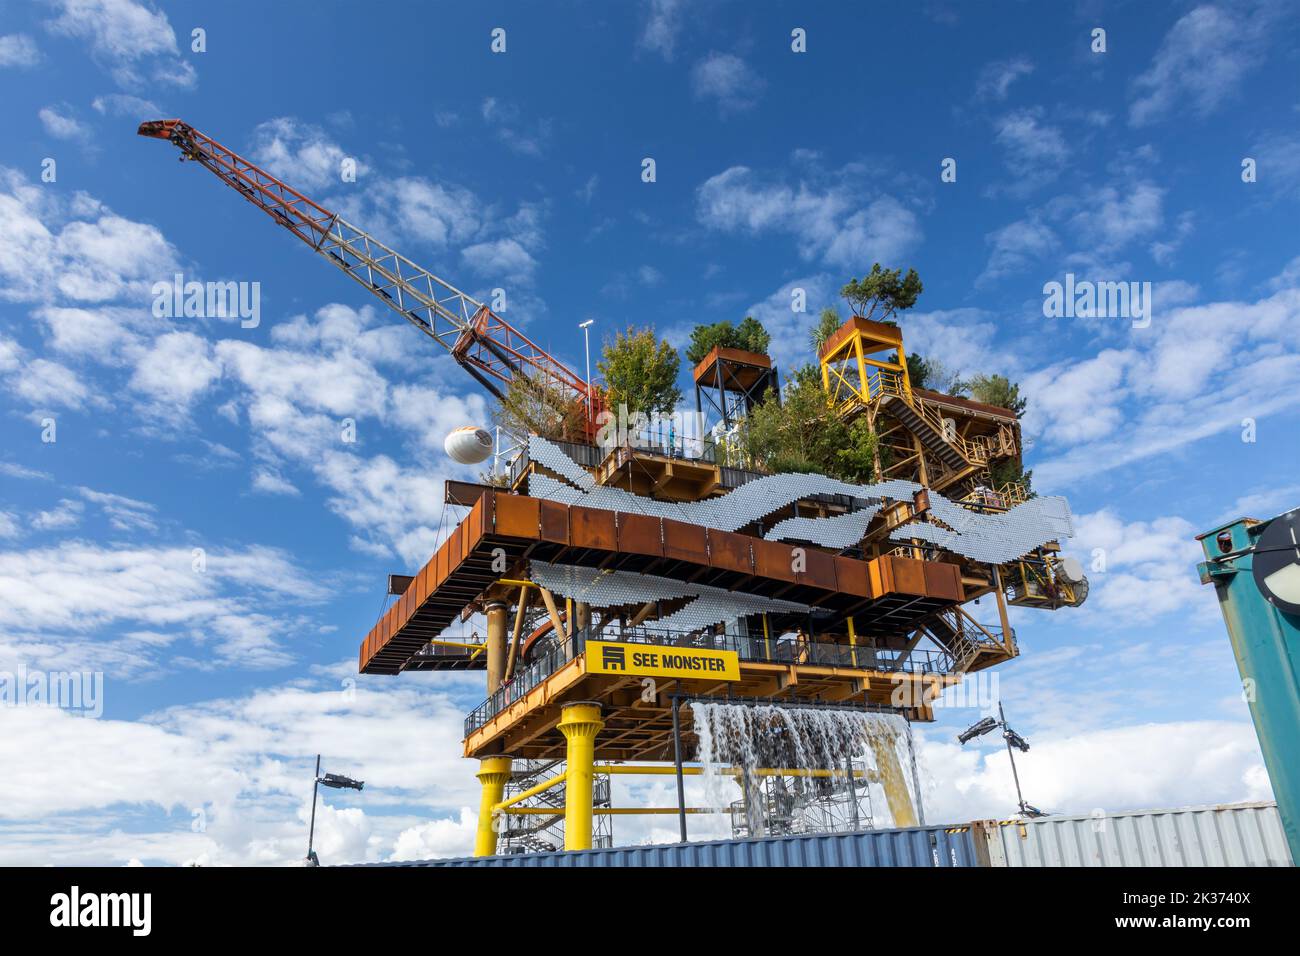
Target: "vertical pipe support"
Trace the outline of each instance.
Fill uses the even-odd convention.
[[[680,727],[680,707],[681,697],[675,692],[672,699],[672,727],[674,750],[674,758],[678,805],[680,840],[684,843],[688,841],[686,810],[685,806],[683,762]]]
[[[508,756],[482,758],[480,764],[480,769],[476,775],[481,784],[481,797],[476,832],[474,857],[492,856],[496,853],[498,835],[492,808],[503,800],[505,786],[511,775],[512,759]]]
[[[489,697],[499,689],[505,677],[507,650],[507,605],[500,601],[490,601],[486,607],[487,632],[486,651],[487,693]]]
[[[595,738],[604,725],[597,702],[584,701],[565,704],[558,727],[566,739],[565,850],[585,850],[591,848],[592,839],[594,755]]]

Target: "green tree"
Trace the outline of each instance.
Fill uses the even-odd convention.
[[[832,307],[824,307],[820,313],[817,324],[813,328],[810,333],[814,354],[819,354],[821,350],[843,323],[837,310]]]
[[[912,387],[925,389],[953,396],[963,396],[967,386],[951,369],[938,359],[927,358],[917,353],[909,353],[907,357],[908,375]],[[897,362],[897,353],[893,353],[890,360]]]
[[[494,415],[495,421],[506,433],[521,437],[533,433],[550,440],[569,441],[584,440],[586,416],[583,402],[557,383],[540,377],[536,379],[521,375],[512,381],[499,401]]]
[[[781,400],[777,401],[772,393],[749,413],[740,438],[746,458],[757,467],[772,472],[801,472],[818,473],[855,481],[868,481],[873,479],[877,449],[876,438],[863,417],[848,426],[836,415],[828,400],[815,367],[804,366],[795,370]]]
[[[657,339],[652,328],[637,329],[630,326],[625,332],[618,333],[613,341],[606,340],[598,367],[604,379],[609,407],[615,410],[624,404],[629,411],[650,415],[672,411],[681,400],[682,395],[676,384],[680,363],[678,352],[666,341]]]
[[[905,277],[901,275],[901,269],[882,269],[879,263],[874,263],[869,273],[861,280],[853,278],[840,290],[856,316],[877,321],[886,321],[898,311],[911,308],[924,288],[915,269],[909,268]]]
[[[692,333],[685,354],[688,361],[693,365],[699,364],[715,347],[740,349],[767,355],[771,337],[762,324],[751,316],[747,316],[737,327],[728,320],[722,320],[716,323],[696,326]]]
[[[737,348],[760,354],[767,354],[770,345],[771,335],[760,322],[751,316],[746,316],[737,328]]]
[[[964,387],[969,390],[971,397],[978,402],[1014,411],[1017,417],[1022,416],[1027,407],[1027,400],[1021,397],[1018,384],[1011,382],[1004,376],[995,374],[991,375],[979,374],[964,383]]]

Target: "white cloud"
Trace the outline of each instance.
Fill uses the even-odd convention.
[[[38,110],[38,117],[48,135],[64,140],[85,140],[89,138],[90,132],[89,128],[75,118],[64,111],[66,107],[58,107],[48,106]]]
[[[699,99],[711,99],[715,101],[722,115],[746,111],[756,106],[766,84],[743,59],[733,54],[712,51],[694,66],[691,76],[693,93]]]
[[[175,272],[179,255],[155,227],[120,217],[81,192],[67,198],[32,183],[15,170],[0,167],[0,233],[8,238],[0,247],[0,299],[41,303],[69,299],[77,303],[106,302],[129,295],[145,298],[152,283]]]
[[[1266,5],[1232,12],[1213,4],[1202,4],[1189,11],[1176,22],[1164,39],[1150,67],[1134,81],[1135,98],[1130,106],[1129,121],[1132,126],[1139,127],[1170,118],[1184,109],[1202,117],[1212,113],[1238,94],[1243,78],[1264,59],[1262,50],[1273,19]]]
[[[681,16],[686,0],[646,0],[644,7],[646,12],[644,25],[637,44],[642,48],[657,53],[670,62],[673,58],[676,44],[681,28]]]
[[[992,190],[1016,196],[1024,195],[1057,179],[1068,162],[1071,153],[1061,129],[1043,122],[1043,110],[1037,107],[1018,110],[1001,117],[995,123],[995,141],[1004,151],[1004,162],[1013,178],[1010,183]]]
[[[853,181],[853,170],[845,170],[838,179],[823,184],[801,181],[795,188],[783,182],[764,182],[750,168],[736,165],[708,179],[696,190],[697,217],[703,225],[725,232],[750,234],[783,233],[793,236],[804,260],[820,259],[835,268],[865,270],[874,261],[895,262],[918,245],[923,235],[915,213],[893,197],[885,194],[870,198]]]
[[[327,865],[388,859],[400,847],[461,856],[471,852],[477,790],[473,762],[459,758],[462,708],[418,679],[397,683],[360,677],[354,692],[345,693],[330,677],[261,689],[244,696],[171,707],[138,720],[86,719],[38,706],[17,708],[5,717],[12,732],[0,737],[0,758],[10,770],[0,781],[6,837],[0,856],[4,863],[122,864],[134,859],[168,865],[294,865],[304,856],[311,794],[310,782],[315,752],[328,753],[326,768],[365,780],[365,796],[323,790],[316,817],[316,849]],[[454,832],[439,838],[430,832],[445,818]],[[57,834],[47,828],[50,814],[60,815]],[[423,839],[400,836],[407,831],[423,832]]]
[[[0,67],[32,67],[41,60],[40,52],[32,38],[25,34],[12,34],[0,36]]]
[[[16,666],[107,670],[117,676],[136,676],[185,662],[181,657],[159,658],[159,650],[184,640],[203,652],[190,660],[191,666],[237,666],[254,669],[284,666],[294,659],[283,644],[305,625],[285,615],[288,608],[323,600],[329,592],[278,550],[254,546],[240,550],[208,547],[199,561],[192,546],[109,546],[74,540],[52,546],[0,553],[0,668],[12,670]],[[89,500],[104,499],[115,526],[127,532],[133,526],[119,516],[133,513],[122,496],[87,496]]]
[[[63,407],[77,409],[95,401],[89,389],[71,369],[59,363],[44,359],[34,359],[27,363],[22,371],[11,380],[11,386],[16,394],[35,408]]]
[[[84,509],[84,504],[79,501],[64,498],[60,500],[54,508],[39,512],[31,518],[31,525],[34,529],[43,531],[50,530],[61,530],[74,527],[80,523]]]
[[[163,116],[163,111],[153,101],[129,94],[105,94],[94,98],[91,106],[102,115],[127,118],[142,121]]]
[[[495,131],[498,140],[514,152],[531,157],[540,157],[548,148],[552,134],[553,122],[549,118],[537,117],[530,123],[521,122],[520,109],[513,104],[502,101],[494,97],[487,97],[482,101],[481,114],[484,122]]]
[[[1025,57],[1019,56],[1005,60],[992,62],[983,67],[976,82],[976,99],[1001,101],[1005,100],[1013,83],[1021,77],[1031,75],[1034,71],[1034,65]]]
[[[158,530],[154,516],[156,509],[152,504],[113,493],[102,492],[83,486],[78,488],[78,492],[88,501],[99,506],[113,528],[119,531],[130,531],[141,530],[150,532]]]
[[[13,539],[21,536],[22,530],[18,515],[9,511],[0,511],[0,538],[7,539]]]
[[[405,238],[417,240],[439,250],[451,245],[459,245],[479,238],[484,225],[484,213],[477,197],[470,191],[459,186],[434,183],[421,177],[372,177],[364,194],[358,197],[346,196],[334,205],[344,216],[373,234],[393,242]]]
[[[1056,197],[1040,207],[1031,208],[1026,216],[988,234],[985,241],[991,246],[989,260],[976,282],[978,288],[1025,270],[1050,257],[1059,259],[1065,251],[1063,266],[1096,280],[1118,281],[1126,277],[1115,273],[1120,268],[1107,260],[1134,246],[1147,246],[1165,225],[1163,202],[1167,190],[1148,181],[1140,180],[1117,185],[1083,187],[1077,192]],[[1062,249],[1062,237],[1067,237],[1074,249]],[[1061,281],[1066,268],[1049,277]]]
[[[1258,771],[1262,763],[1252,726],[1246,722],[1190,721],[1145,724],[1079,733],[1034,737],[1032,751],[1015,757],[1026,801],[1054,813],[1083,813],[1265,800],[1273,796]],[[1005,818],[1015,810],[1015,787],[1005,747],[963,748],[954,743],[931,740],[928,733],[920,754],[931,778],[926,808],[928,821],[960,822],[981,818]]]
[[[1126,623],[1147,621],[1165,614],[1197,611],[1201,620],[1209,624],[1217,613],[1211,596],[1199,583],[1194,568],[1202,553],[1194,537],[1201,529],[1179,516],[1157,517],[1147,521],[1126,522],[1113,510],[1108,508],[1076,518],[1076,535],[1070,546],[1080,552],[1089,578],[1090,592],[1084,610],[1089,618],[1102,618]]]
[[[531,283],[538,267],[538,261],[514,238],[503,238],[475,244],[462,249],[461,257],[465,265],[476,272],[491,279],[519,283]]]
[[[120,85],[133,88],[152,82],[190,88],[196,83],[196,73],[190,63],[179,56],[175,35],[166,15],[147,4],[130,0],[52,0],[60,14],[45,25],[51,32],[85,41],[95,59],[105,65]]]
[[[276,495],[299,496],[300,490],[277,472],[266,467],[262,467],[255,471],[252,486],[254,490],[266,494]]]
[[[356,164],[355,171],[359,181],[369,168],[327,136],[321,128],[290,117],[279,117],[262,123],[254,130],[250,152],[256,162],[293,187],[304,191],[319,190],[342,183],[342,162],[350,157]]]
[[[221,365],[212,358],[212,348],[207,340],[191,332],[171,332],[157,337],[148,350],[138,360],[130,383],[131,387],[161,402],[185,409],[221,375]]]

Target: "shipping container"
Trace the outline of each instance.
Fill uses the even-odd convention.
[[[1285,866],[1293,865],[1276,803],[1254,803],[1068,816],[1050,816],[1033,820],[983,821],[972,825],[983,865],[1017,867],[1061,866],[1082,867]]]
[[[1030,820],[986,820],[956,825],[621,847],[585,851],[533,853],[479,858],[450,858],[369,865],[431,867],[743,867],[859,866],[874,867],[1048,867],[1292,866],[1276,803],[1243,804],[1046,817]]]

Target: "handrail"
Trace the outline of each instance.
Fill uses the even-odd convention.
[[[742,661],[819,666],[831,666],[916,674],[949,674],[958,671],[953,655],[943,650],[915,649],[908,652],[859,644],[842,643],[783,635],[766,640],[761,636],[678,631],[639,625],[603,634],[590,628],[579,631],[519,670],[513,678],[467,715],[464,727],[466,736],[485,725],[510,705],[524,696],[583,651],[588,639],[680,647],[735,651]]]

